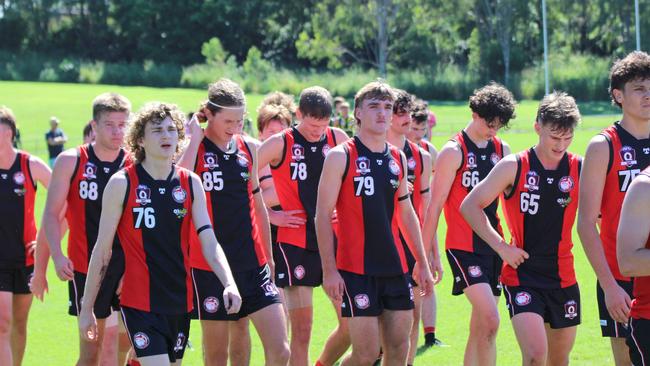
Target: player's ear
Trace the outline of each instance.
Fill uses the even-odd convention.
[[[612,89],[612,93],[617,103],[622,103],[623,99],[623,91],[619,89]]]
[[[541,124],[536,120],[535,119],[534,125],[534,129],[537,134],[540,135],[541,131]]]
[[[300,109],[298,108],[295,113],[296,117],[297,120],[302,121],[303,117],[303,115]]]

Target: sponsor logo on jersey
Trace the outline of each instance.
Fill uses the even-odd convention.
[[[409,297],[411,301],[414,301],[414,294],[413,287],[411,283],[408,284],[409,290]]]
[[[145,333],[141,332],[137,332],[133,337],[133,342],[136,348],[140,349],[144,349],[148,347],[150,342],[148,337]]]
[[[298,280],[303,279],[306,273],[305,268],[301,265],[299,265],[294,268],[294,275]]]
[[[278,295],[278,291],[277,288],[273,282],[269,281],[265,282],[261,286],[264,291],[264,295],[268,297],[273,297]]]
[[[396,179],[390,179],[390,183],[393,188],[396,189],[399,187],[399,181]]]
[[[292,160],[299,161],[304,159],[304,148],[299,144],[295,144],[291,147],[292,159]]]
[[[3,173],[3,174],[0,175],[4,181],[5,180],[6,180],[8,176],[8,175]]]
[[[524,188],[529,190],[530,191],[534,191],[539,190],[539,187],[540,177],[536,172],[531,170],[526,173],[526,179],[524,184]]]
[[[172,191],[172,196],[175,202],[180,203],[184,203],[186,199],[187,195],[186,191],[180,186],[176,186]]]
[[[328,154],[331,149],[331,148],[328,144],[324,144],[326,145],[323,145],[322,150],[322,155],[325,156]]]
[[[158,190],[159,190],[159,194],[164,194],[166,192],[166,188],[162,187],[159,187]]]
[[[559,181],[558,186],[561,191],[566,193],[571,191],[572,190],[574,186],[574,182],[571,176],[563,176]]]
[[[500,158],[498,154],[494,153],[492,153],[490,159],[491,163],[494,165],[496,165],[500,160]]]
[[[370,300],[367,294],[359,294],[354,297],[355,306],[360,309],[367,309],[370,305]]]
[[[243,179],[244,181],[248,181],[250,179],[250,175],[249,175],[248,171],[244,172],[241,172],[240,175]]]
[[[141,184],[137,186],[136,191],[136,198],[135,202],[139,204],[144,206],[145,205],[151,203],[151,191],[149,187],[145,185]]]
[[[414,158],[415,157],[409,157],[407,162],[407,166],[409,170],[414,170],[416,167],[416,162]]]
[[[369,159],[367,157],[361,156],[356,159],[355,164],[356,168],[356,172],[360,174],[366,174],[371,172]]]
[[[203,156],[203,163],[204,161],[203,167],[211,170],[217,167],[218,167],[218,159],[217,155],[211,152],[205,152]]]
[[[178,352],[182,351],[184,347],[185,339],[186,338],[183,332],[179,332],[177,338],[176,343],[174,348],[174,352]]]
[[[401,170],[395,159],[390,159],[388,164],[390,172],[395,175],[399,175],[401,172]]]
[[[620,149],[619,153],[621,160],[622,160],[620,164],[629,168],[637,164],[636,156],[636,152],[632,147],[628,146],[624,146]]]
[[[569,301],[565,303],[564,307],[565,311],[565,318],[571,319],[571,320],[577,317],[578,315],[578,304],[573,300],[569,300]]]
[[[248,168],[249,164],[249,161],[246,155],[239,153],[241,154],[237,154],[237,162],[241,167]]]
[[[91,162],[86,162],[83,172],[82,176],[87,179],[96,179],[97,167],[96,165]]]
[[[515,297],[515,301],[517,305],[522,306],[529,305],[532,299],[531,295],[527,292],[523,292],[518,292]]]
[[[16,188],[14,189],[14,193],[19,196],[23,196],[26,192],[26,190],[23,186],[23,188]]]
[[[564,198],[559,198],[557,199],[557,203],[563,208],[568,206],[572,201],[571,197],[568,197]]]
[[[210,296],[205,299],[203,303],[203,307],[206,312],[211,313],[216,313],[218,310],[220,305],[219,301],[216,297],[212,296]]]
[[[469,275],[474,278],[479,277],[482,275],[482,271],[480,266],[469,266],[468,269]]]
[[[477,167],[476,156],[473,152],[468,152],[467,157],[467,163],[466,165],[467,169],[473,169]]]
[[[17,172],[13,175],[13,179],[15,183],[15,184],[22,185],[23,185],[25,181],[25,177],[23,173],[21,172]]]
[[[173,210],[173,213],[178,217],[176,218],[180,219],[184,218],[187,214],[187,210],[186,208],[182,208],[182,209],[177,208]]]

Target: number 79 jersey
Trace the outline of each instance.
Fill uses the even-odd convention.
[[[572,232],[578,204],[579,188],[579,175],[582,161],[580,157],[571,153],[565,153],[556,170],[545,170],[533,148],[517,154],[517,171],[512,191],[504,197],[504,212],[514,245],[526,251],[530,256],[516,270],[505,263],[501,275],[501,282],[508,286],[526,286],[549,289],[565,288],[576,284],[572,251]]]

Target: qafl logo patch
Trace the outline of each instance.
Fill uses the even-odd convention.
[[[211,152],[206,152],[203,156],[203,167],[211,170],[217,167],[218,167],[218,159],[217,155]]]
[[[473,169],[477,167],[476,155],[472,152],[468,152],[467,157],[467,163],[466,165],[467,169]]]
[[[136,198],[135,202],[143,206],[148,204],[151,203],[151,191],[149,187],[145,185],[141,184],[137,186],[136,191]]]
[[[296,161],[300,161],[304,159],[305,157],[304,147],[299,144],[293,144],[292,148],[291,146],[292,159]]]
[[[526,173],[526,179],[524,184],[524,188],[529,190],[530,191],[535,191],[539,190],[540,177],[537,172],[531,170]]]
[[[87,179],[96,179],[97,170],[97,166],[91,162],[86,162],[83,172],[82,176]]]
[[[636,156],[636,152],[632,147],[628,146],[624,146],[620,149],[619,153],[621,161],[621,166],[631,167],[637,164]]]
[[[370,162],[368,158],[363,156],[356,158],[355,164],[356,168],[356,172],[360,174],[365,174],[370,173]]]

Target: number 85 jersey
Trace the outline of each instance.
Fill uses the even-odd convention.
[[[548,289],[565,288],[576,284],[572,252],[572,230],[578,205],[579,185],[579,175],[582,161],[580,157],[571,153],[565,153],[556,170],[545,170],[533,148],[517,154],[517,171],[512,191],[504,197],[504,212],[514,245],[526,251],[531,256],[515,269],[504,263],[500,282],[508,286],[525,286]]]

